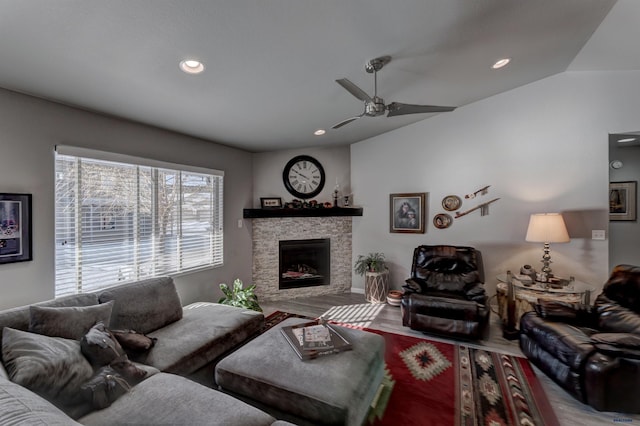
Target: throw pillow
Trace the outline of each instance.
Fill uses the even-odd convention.
[[[147,374],[147,371],[137,367],[134,363],[129,360],[127,355],[123,354],[114,360],[109,364],[110,367],[121,375],[130,380],[135,384],[139,383]]]
[[[56,307],[30,306],[30,318],[29,331],[35,333],[46,335],[52,337],[60,337],[71,339],[80,340],[91,328],[95,324],[100,321],[106,324],[109,323],[113,306],[113,302],[109,303],[80,307]]]
[[[96,368],[109,364],[118,357],[124,354],[124,350],[110,331],[105,327],[104,323],[100,321],[93,326],[82,338],[81,343],[81,348],[82,352],[92,365]]]
[[[106,366],[100,369],[93,377],[80,387],[81,394],[85,401],[89,402],[95,409],[102,409],[108,407],[117,399],[129,390],[130,387],[126,380],[110,367]]]
[[[157,338],[153,338],[141,333],[139,333],[133,330],[111,330],[116,339],[125,350],[134,354],[139,354],[148,351],[154,346],[157,341]]]
[[[90,364],[82,354],[80,348],[80,341],[46,336],[5,327],[2,342],[2,355],[10,380],[44,396],[56,404],[69,405],[82,402],[78,392],[81,385],[93,376],[93,370]]]

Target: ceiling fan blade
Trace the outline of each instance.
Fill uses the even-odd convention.
[[[362,117],[365,114],[362,114],[362,115],[349,118],[342,121],[332,126],[332,129],[337,129],[358,119]]]
[[[456,109],[456,107],[443,106],[421,105],[416,105],[393,102],[387,106],[388,112],[387,116],[389,117],[401,115],[421,113],[427,113],[448,112],[452,111]]]
[[[373,102],[373,99],[365,92],[356,85],[349,80],[345,78],[336,80],[334,80],[354,96],[360,100],[366,102]]]

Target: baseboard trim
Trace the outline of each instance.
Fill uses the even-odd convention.
[[[351,293],[363,294],[365,293],[364,288],[357,288],[351,287]]]

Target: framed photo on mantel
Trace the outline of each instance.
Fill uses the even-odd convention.
[[[261,204],[261,208],[265,209],[266,208],[282,208],[282,199],[278,197],[262,197],[260,198]]]
[[[427,193],[403,193],[399,194],[390,194],[390,233],[424,233],[425,229],[426,205]]]
[[[0,193],[0,264],[28,261],[32,260],[32,213],[31,204],[32,194],[26,194]]]

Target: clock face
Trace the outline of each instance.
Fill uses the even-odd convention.
[[[319,194],[323,188],[325,183],[325,173],[323,167],[315,158],[305,155],[301,155],[293,158],[288,162],[283,171],[283,181],[286,188],[289,192],[296,197],[304,199],[311,198]]]

